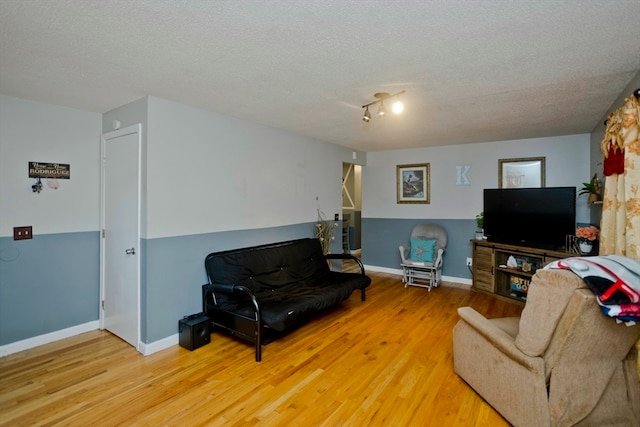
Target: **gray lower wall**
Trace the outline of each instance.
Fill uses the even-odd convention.
[[[65,329],[99,319],[100,267],[100,250],[99,231],[88,232],[35,235],[32,240],[16,241],[8,237],[0,238],[0,346]],[[209,252],[313,236],[314,222],[272,228],[232,231],[153,239],[143,239],[140,244],[141,268],[141,341],[149,343],[177,334],[178,319],[201,311],[201,285],[205,283],[204,258]],[[341,251],[341,242],[337,239],[332,249],[335,253]]]
[[[13,241],[13,237],[0,237],[0,345],[6,344],[49,333],[97,320],[99,316],[99,232],[86,232],[34,235],[32,240]]]
[[[99,232],[87,232],[35,235],[32,240],[16,241],[8,237],[0,238],[0,346],[97,320],[99,316]],[[314,222],[262,229],[241,230],[142,240],[140,247],[141,265],[141,341],[151,343],[176,334],[178,320],[184,316],[201,311],[201,285],[207,282],[203,260],[209,252],[313,236]],[[365,217],[362,222],[362,257],[365,264],[388,268],[399,269],[400,261],[398,246],[407,243],[412,226],[425,220],[374,219]],[[444,227],[449,235],[449,243],[445,254],[443,275],[465,278],[471,278],[464,261],[471,255],[470,241],[475,230],[475,220],[431,220]],[[331,250],[337,253],[343,251],[338,237]]]
[[[401,245],[408,245],[411,231],[416,224],[423,223],[434,223],[440,225],[448,232],[448,244],[443,259],[443,275],[461,278],[471,278],[471,274],[466,264],[466,258],[472,256],[472,248],[470,240],[474,238],[476,226],[475,219],[396,219],[362,218],[362,260],[365,265],[399,269],[401,260],[398,248]]]
[[[8,237],[0,238],[0,346],[97,320],[99,316],[99,233],[95,231],[44,235],[35,235],[32,240],[16,241]],[[209,252],[313,236],[314,222],[262,229],[241,230],[142,240],[140,247],[141,263],[141,341],[151,343],[176,334],[178,320],[184,316],[201,311],[201,285],[207,282],[203,260]],[[376,219],[366,218],[362,221],[363,234],[362,255],[364,264],[399,269],[400,261],[398,245],[407,244],[411,228],[421,220]],[[448,230],[449,240],[443,271],[444,275],[465,278],[471,278],[464,261],[471,253],[470,240],[475,230],[475,222],[471,220],[445,220],[431,220]],[[341,253],[341,240],[337,238],[332,248],[332,252]]]
[[[205,256],[212,252],[313,236],[314,223],[307,223],[272,228],[230,231],[184,236],[150,239],[143,243],[146,261],[142,294],[142,303],[143,326],[141,334],[143,342],[149,343],[177,334],[178,322],[183,316],[201,312],[201,285],[207,282],[204,264]],[[333,252],[341,251],[341,242],[337,238],[332,248]]]

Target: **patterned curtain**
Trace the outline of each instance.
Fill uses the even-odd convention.
[[[638,100],[638,89],[633,95],[625,99],[625,105],[610,114],[607,120],[607,126],[601,148],[604,158],[605,187],[601,222],[600,247],[600,255],[617,254],[640,260],[640,104]]]

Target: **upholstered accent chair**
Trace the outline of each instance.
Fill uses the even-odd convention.
[[[448,237],[446,231],[440,225],[429,223],[422,223],[413,227],[410,236],[410,244],[407,246],[399,246],[403,276],[402,280],[405,284],[405,287],[412,286],[425,287],[430,291],[432,287],[437,287],[441,281],[441,275],[443,264],[443,255],[446,249]]]
[[[599,307],[595,296],[578,276],[566,270],[538,270],[533,278],[528,291],[528,299],[520,317],[487,319],[470,307],[458,308],[460,319],[453,331],[454,371],[465,381],[489,404],[514,426],[640,426],[640,384],[637,370],[635,342],[640,336],[640,325],[628,326],[604,315]]]

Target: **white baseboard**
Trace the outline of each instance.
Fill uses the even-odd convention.
[[[442,281],[445,282],[450,282],[471,286],[472,284],[472,279],[462,278],[451,276],[442,276]]]
[[[139,345],[139,352],[146,356],[150,355],[175,345],[179,345],[179,334],[175,334],[149,344],[141,343]],[[402,270],[375,266],[367,266],[364,267],[367,270],[392,274],[402,276]],[[460,278],[449,276],[442,276],[442,281],[457,283],[471,286],[472,282],[470,279]]]
[[[169,336],[162,339],[148,344],[144,343],[139,343],[139,352],[146,356],[147,356],[170,347],[179,344],[179,334],[176,334]]]
[[[18,352],[67,338],[87,332],[99,329],[99,321],[94,321],[46,334],[30,338],[5,345],[0,346],[0,357],[4,357]],[[147,356],[175,345],[179,345],[179,335],[175,334],[149,344],[141,343],[138,344],[138,351],[145,356]]]
[[[0,347],[0,357],[2,357],[25,350],[83,333],[99,329],[99,320],[94,321],[46,334],[11,343]],[[175,345],[179,345],[179,334],[172,335],[151,343],[139,343],[138,347],[138,351],[145,356],[147,356]],[[371,271],[392,274],[402,276],[402,270],[368,265],[365,265],[365,269]],[[443,276],[442,280],[448,282],[458,283],[466,285],[471,285],[473,280],[469,279],[449,276]]]
[[[402,270],[398,269],[393,269],[391,268],[368,265],[365,264],[364,267],[365,267],[365,271],[369,271],[385,273],[397,275],[402,275]]]
[[[397,269],[382,267],[369,265],[365,265],[365,271],[369,271],[385,273],[397,275],[402,276],[402,269]],[[467,278],[462,278],[451,276],[442,276],[442,281],[457,283],[472,286],[472,280]]]
[[[49,343],[74,336],[83,333],[99,329],[99,321],[96,320],[61,330],[41,335],[23,340],[0,346],[0,357],[4,357],[8,355]]]

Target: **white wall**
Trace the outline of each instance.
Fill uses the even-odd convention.
[[[123,127],[139,122],[143,123],[143,204],[145,208],[143,224],[141,259],[144,266],[141,280],[142,342],[153,343],[175,335],[176,319],[201,310],[201,284],[206,282],[203,260],[209,252],[311,236],[318,206],[330,217],[341,210],[342,163],[347,160],[353,161],[353,150],[269,127],[198,109],[155,97],[148,97],[104,114],[102,127],[108,131],[114,119],[120,120]],[[359,162],[366,162],[365,153],[355,153]],[[335,241],[334,248],[340,248],[340,241]]]
[[[205,111],[157,98],[149,97],[149,119],[147,157],[147,238],[154,238],[196,234],[230,230],[255,229],[310,222],[316,220],[316,206],[320,207],[329,216],[341,211],[341,183],[343,158],[351,159],[352,153],[349,149],[276,129]]]
[[[498,188],[498,160],[506,158],[545,157],[546,171],[546,186],[578,186],[590,179],[589,134],[566,136],[423,148],[368,153],[367,164],[363,169],[363,218],[396,218],[400,219],[421,218],[471,219],[482,210],[484,188]],[[396,204],[396,165],[430,162],[431,190],[431,204]],[[584,197],[577,200],[577,222],[589,222],[590,212]],[[458,165],[471,165],[467,175],[471,185],[456,185]]]
[[[60,338],[68,334],[97,328],[99,300],[99,233],[100,167],[99,163],[101,127],[99,114],[4,96],[0,96],[0,355],[42,344],[55,337]],[[45,182],[41,193],[33,193],[31,187],[35,180],[28,177],[28,165],[30,161],[70,164],[70,180],[59,180],[59,189],[50,189]],[[33,239],[13,241],[13,226],[33,226]]]
[[[207,250],[249,234],[272,240],[271,233],[253,233],[254,229],[279,229],[314,222],[318,203],[328,216],[341,211],[342,162],[363,163],[363,216],[371,218],[431,218],[472,219],[482,206],[482,188],[496,186],[498,158],[546,156],[547,186],[577,185],[589,179],[589,135],[584,135],[369,153],[357,153],[357,161],[352,160],[352,150],[271,128],[150,97],[103,115],[8,97],[0,95],[0,241],[11,257],[0,261],[0,292],[4,321],[0,322],[0,344],[97,320],[98,310],[98,248],[100,173],[99,157],[101,129],[110,130],[112,117],[120,118],[123,127],[149,118],[142,135],[146,138],[147,164],[145,201],[148,205],[146,238],[152,260],[146,263],[148,272],[158,272],[148,280],[148,339],[155,340],[174,334],[175,320],[199,308],[199,284],[203,283],[202,259]],[[396,164],[431,162],[431,205],[396,205]],[[61,181],[59,190],[46,189],[40,194],[33,194],[27,168],[29,161],[70,163],[72,179]],[[12,227],[33,224],[35,237],[45,233],[51,238],[22,242],[11,241]],[[455,186],[456,165],[470,164],[471,186]],[[588,222],[588,214],[579,209],[579,221]],[[45,281],[51,293],[40,292]],[[29,323],[16,335],[11,332]]]
[[[13,236],[13,226],[32,225],[34,235],[66,232],[95,231],[99,229],[99,195],[101,114],[87,112],[0,95],[0,236]],[[28,165],[30,161],[70,164],[70,180],[58,180],[60,187],[56,190],[50,189],[43,180],[43,191],[39,194],[32,192],[31,187],[35,180],[28,177]]]

